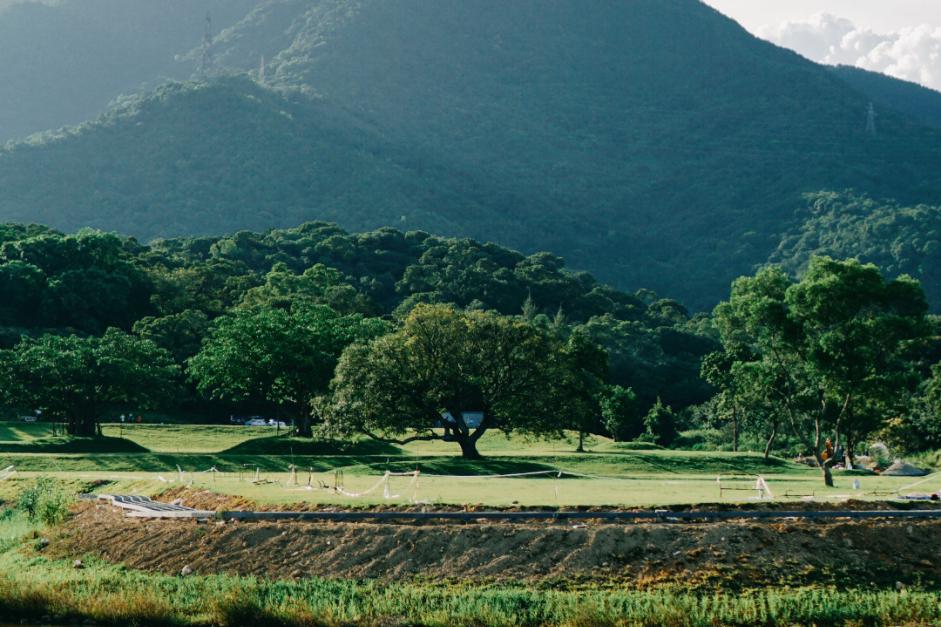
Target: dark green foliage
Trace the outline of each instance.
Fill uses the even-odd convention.
[[[277,309],[260,306],[236,310],[216,320],[199,353],[189,360],[189,373],[200,391],[209,398],[233,401],[258,401],[271,403],[295,422],[295,430],[301,435],[311,435],[309,420],[311,402],[317,394],[325,393],[341,354],[347,346],[357,341],[367,341],[390,331],[390,326],[381,320],[355,315],[342,316],[326,305],[311,305],[302,301],[287,309]]]
[[[612,382],[640,390],[639,411],[644,412],[658,395],[677,408],[706,399],[710,390],[696,378],[701,357],[716,347],[701,319],[690,319],[682,306],[646,291],[633,296],[600,283],[589,274],[569,272],[559,258],[545,253],[527,256],[496,245],[388,229],[353,235],[327,223],[308,223],[297,228],[256,233],[240,232],[231,236],[159,240],[145,247],[130,239],[89,231],[67,236],[40,227],[0,226],[0,278],[9,285],[11,299],[0,301],[0,339],[12,348],[24,335],[37,336],[45,332],[95,334],[105,327],[122,327],[168,351],[180,367],[198,351],[214,320],[251,316],[250,311],[267,310],[271,316],[291,318],[293,311],[329,308],[346,316],[404,318],[418,302],[453,303],[461,307],[513,315],[527,311],[526,318],[566,340],[583,336],[608,349]],[[260,393],[226,395],[227,403],[195,404],[196,389],[177,391],[191,412],[213,415],[268,411],[271,399]],[[97,279],[84,283],[83,300],[64,307],[61,300],[63,277],[76,273]],[[590,431],[602,430],[601,423],[593,419]],[[293,404],[294,408],[307,407],[307,399]]]
[[[617,442],[622,442],[632,440],[642,434],[646,426],[638,412],[636,394],[630,389],[617,385],[605,386],[599,396],[599,401],[601,417],[605,428]]]
[[[918,451],[932,451],[941,449],[941,364],[936,364],[931,368],[930,375],[922,384],[908,412],[891,420],[881,434],[890,445],[900,450],[911,452]]]
[[[9,405],[39,410],[47,418],[67,422],[69,434],[75,436],[95,436],[98,422],[106,408],[121,407],[139,410],[157,406],[173,397],[178,370],[169,353],[149,341],[109,328],[102,337],[61,336],[45,335],[37,339],[25,339],[13,349],[0,352],[0,383]]]
[[[654,443],[666,447],[672,445],[679,435],[677,425],[677,418],[673,411],[669,406],[665,406],[659,398],[644,418],[645,434],[645,439],[649,439]]]
[[[134,241],[95,231],[82,231],[75,235],[63,236],[47,230],[8,226],[0,236],[0,289],[4,295],[0,311],[0,326],[42,328],[47,327],[66,328],[88,333],[100,333],[110,326],[128,330],[137,319],[154,311],[149,298],[154,289],[150,278],[133,257],[142,250]]]
[[[131,99],[98,121],[58,135],[35,138],[0,152],[0,219],[44,222],[67,230],[89,225],[150,237],[284,226],[324,218],[356,231],[390,225],[496,241],[527,252],[547,250],[621,288],[649,287],[679,297],[696,309],[711,307],[733,278],[766,261],[782,233],[793,227],[793,209],[806,191],[851,188],[904,202],[941,202],[941,132],[894,110],[881,111],[877,136],[865,133],[868,98],[825,68],[755,38],[697,0],[642,0],[607,2],[517,0],[431,0],[291,2],[258,0],[256,9],[215,41],[216,60],[236,71],[255,71],[262,53],[268,58],[267,89],[245,78],[222,78],[207,84],[165,85],[146,98]],[[415,302],[473,302],[488,263],[469,263],[475,252],[453,250],[406,278]],[[486,298],[503,312],[511,311],[512,277],[493,274]],[[452,295],[424,291],[458,257],[465,276],[451,282]]]
[[[904,206],[894,201],[879,201],[865,195],[851,192],[822,192],[807,196],[805,208],[799,213],[800,225],[786,233],[771,259],[793,273],[802,272],[812,255],[828,255],[837,258],[857,258],[866,263],[874,263],[891,278],[905,274],[919,279],[929,301],[935,309],[941,306],[941,207],[929,205]]]

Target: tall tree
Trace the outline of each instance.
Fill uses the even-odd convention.
[[[5,354],[0,361],[10,403],[40,411],[46,416],[67,422],[68,434],[76,436],[94,436],[97,432],[97,426],[103,412],[110,407],[121,406],[139,410],[153,408],[172,397],[175,388],[178,369],[169,353],[152,342],[110,328],[102,337],[55,336],[47,335],[37,339],[27,339]]]
[[[632,439],[644,431],[644,427],[642,419],[638,412],[636,395],[631,389],[616,385],[604,386],[599,395],[599,402],[602,420],[605,427],[615,441],[624,441]]]
[[[886,416],[886,409],[899,406],[915,379],[913,357],[929,334],[924,296],[919,284],[906,276],[886,283],[875,266],[820,257],[812,259],[804,276],[796,283],[777,267],[764,268],[753,277],[743,277],[734,282],[730,300],[717,306],[715,315],[727,352],[736,356],[729,369],[739,385],[760,394],[779,405],[795,435],[815,457],[827,485],[832,485],[831,460],[823,457],[824,440],[844,435],[848,450]]]
[[[290,309],[259,307],[237,310],[216,320],[211,331],[200,352],[189,361],[189,372],[201,392],[209,397],[233,401],[267,401],[293,418],[297,434],[305,436],[312,436],[310,408],[313,397],[326,391],[338,359],[344,348],[355,341],[369,339],[385,333],[389,328],[381,320],[355,315],[342,316],[326,305],[296,306]]]
[[[503,317],[491,312],[462,312],[450,306],[418,305],[412,310],[398,331],[370,342],[353,345],[342,355],[332,387],[333,395],[328,414],[328,427],[337,434],[361,433],[379,440],[401,444],[421,440],[440,440],[458,443],[465,458],[480,458],[476,443],[491,429],[540,435],[561,433],[565,427],[576,422],[587,405],[582,402],[582,374],[562,340],[522,320]],[[467,419],[470,412],[482,412],[482,420],[476,426]]]

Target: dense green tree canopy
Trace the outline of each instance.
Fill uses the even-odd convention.
[[[401,328],[392,334],[350,347],[342,356],[333,385],[333,400],[328,412],[328,428],[337,433],[362,433],[378,439],[400,442],[435,439],[457,442],[466,458],[477,458],[477,440],[490,429],[541,435],[557,433],[571,424],[581,424],[580,415],[594,410],[584,401],[582,369],[575,352],[559,339],[525,321],[486,312],[462,312],[448,305],[419,305],[408,315]],[[468,419],[472,412],[482,413],[480,424],[470,424]]]
[[[3,384],[8,396],[7,401],[14,406],[39,411],[47,417],[67,422],[70,435],[95,436],[97,424],[104,411],[115,408],[133,412],[152,408],[171,397],[176,389],[178,370],[169,353],[152,342],[111,328],[101,337],[58,336],[48,335],[38,339],[26,339],[11,350],[3,351],[0,357]]]
[[[349,344],[381,335],[389,328],[382,321],[355,315],[342,316],[327,306],[299,303],[290,309],[259,306],[236,310],[216,320],[200,352],[189,360],[189,373],[200,391],[210,397],[233,401],[255,400],[266,401],[287,412],[294,421],[297,433],[310,436],[310,405],[315,396],[326,391],[341,353]]]
[[[886,282],[875,266],[815,257],[800,281],[795,281],[778,268],[771,267],[735,281],[730,300],[717,306],[715,314],[729,361],[729,369],[735,385],[724,384],[725,390],[742,389],[776,403],[786,417],[793,432],[816,458],[828,485],[832,484],[829,464],[835,461],[822,459],[824,440],[844,435],[848,450],[887,416],[886,412],[900,407],[907,391],[917,379],[913,367],[919,351],[923,349],[930,330],[926,319],[927,305],[918,283],[905,277]]]

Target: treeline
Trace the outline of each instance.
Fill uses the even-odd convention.
[[[298,228],[220,237],[161,240],[149,245],[92,230],[68,236],[40,227],[8,226],[0,230],[0,323],[3,327],[0,372],[5,404],[13,411],[39,411],[45,418],[66,421],[74,435],[94,435],[102,417],[150,409],[220,419],[232,413],[260,412],[291,421],[298,435],[362,436],[403,443],[416,439],[444,439],[458,444],[466,457],[477,456],[476,442],[488,429],[544,435],[564,430],[611,435],[618,440],[647,439],[665,446],[686,445],[681,430],[722,429],[733,451],[743,443],[814,456],[828,477],[834,463],[852,465],[857,446],[875,436],[909,451],[941,447],[941,349],[938,320],[930,316],[922,286],[907,275],[887,280],[875,265],[814,256],[798,279],[776,265],[735,281],[729,298],[710,315],[691,316],[679,303],[648,292],[628,294],[598,283],[590,274],[568,271],[559,257],[544,253],[526,256],[495,245],[388,229],[353,235],[327,223],[309,223]]]
[[[271,412],[295,419],[304,432],[312,398],[324,394],[345,346],[401,328],[418,305],[453,305],[454,309],[425,308],[424,313],[452,311],[518,321],[565,344],[574,336],[605,348],[605,365],[597,371],[599,382],[631,391],[632,412],[645,412],[659,399],[678,410],[705,401],[711,390],[698,375],[700,359],[718,346],[700,317],[691,317],[680,304],[648,292],[628,294],[599,283],[590,274],[567,271],[561,258],[545,253],[526,256],[493,244],[385,229],[353,235],[326,223],[312,223],[293,229],[215,237],[160,240],[145,246],[132,239],[95,231],[65,235],[43,227],[10,225],[0,228],[0,340],[5,351],[7,404],[70,422],[73,433],[91,434],[103,413],[136,412],[148,408],[220,417],[235,413]],[[147,376],[159,376],[144,387],[111,372],[119,359],[136,351],[147,355]],[[65,393],[48,382],[67,380],[60,350],[76,357],[72,373],[81,380],[61,384],[85,392]],[[617,426],[620,438],[635,438],[645,427],[636,421]],[[585,421],[585,429],[604,431],[601,416]]]

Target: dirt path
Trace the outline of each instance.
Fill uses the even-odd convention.
[[[753,586],[831,582],[837,584],[896,583],[931,585],[941,582],[941,561],[936,559],[936,549],[941,543],[941,522],[807,522],[683,524],[473,524],[267,523],[202,523],[125,518],[104,504],[84,504],[53,538],[47,552],[56,557],[73,558],[91,553],[113,562],[149,571],[177,574],[186,565],[197,573],[247,574],[275,578],[324,577],[453,580],[563,580],[571,582],[613,583],[633,587],[672,583],[688,586]]]

